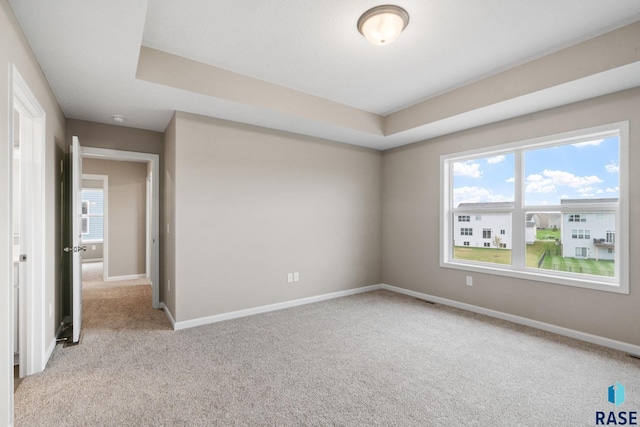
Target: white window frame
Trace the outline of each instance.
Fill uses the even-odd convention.
[[[107,239],[108,227],[108,175],[88,174],[82,174],[83,179],[98,181],[102,181],[102,187],[96,188],[87,187],[81,190],[103,190],[103,214],[91,214],[89,205],[87,203],[87,213],[82,215],[83,217],[83,221],[91,217],[103,217],[103,239],[87,239],[83,238],[81,242],[86,243],[105,244]],[[83,233],[83,235],[88,233],[90,229],[89,225],[87,225],[87,233]],[[84,200],[83,202],[83,208],[84,206]]]
[[[492,274],[529,280],[624,294],[629,294],[629,121],[623,121],[564,133],[525,140],[457,153],[445,154],[440,157],[440,267]],[[500,212],[511,213],[512,255],[512,265],[507,265],[457,259],[454,258],[454,215],[465,214],[477,214],[478,208],[472,212],[453,207],[453,163],[513,153],[515,156],[514,208],[501,208]],[[560,205],[554,206],[524,206],[524,153],[528,150],[582,142],[619,135],[619,195],[617,203],[605,203],[583,204],[578,209]],[[613,277],[599,276],[532,268],[526,267],[525,220],[527,211],[547,211],[580,214],[592,212],[603,212],[603,208],[615,214],[616,232],[615,268]],[[497,212],[495,209],[486,209],[487,213]],[[522,227],[515,226],[522,223]]]

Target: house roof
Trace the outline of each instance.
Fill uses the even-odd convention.
[[[618,198],[583,198],[579,199],[561,199],[561,205],[574,204],[581,204],[604,203],[614,203],[618,201]]]
[[[489,202],[471,203],[463,202],[458,205],[458,208],[481,209],[486,208],[490,209],[513,208],[514,206],[514,202]]]
[[[485,124],[640,86],[640,2],[633,0],[566,0],[553,2],[489,0],[466,2],[405,0],[400,3],[410,15],[408,27],[390,46],[371,46],[356,29],[359,16],[376,4],[369,1],[315,0],[282,1],[192,0],[142,0],[76,1],[8,0],[66,118],[114,124],[113,115],[126,116],[124,126],[163,131],[176,110],[380,149],[386,149]]]

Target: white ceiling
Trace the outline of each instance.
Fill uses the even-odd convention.
[[[136,78],[141,45],[166,52],[286,88],[383,116],[639,20],[640,0],[400,0],[396,2],[410,13],[410,25],[394,44],[382,47],[370,45],[356,30],[356,21],[364,11],[381,3],[368,0],[153,0],[56,0],[9,0],[66,117],[111,124],[114,113],[126,116],[126,126],[163,131],[175,110],[211,116],[380,149],[384,149],[497,120],[640,85],[638,67],[618,71],[615,80],[609,76],[594,90],[593,81],[575,82],[549,92],[476,111],[459,118],[418,127],[392,135],[376,135],[272,108],[176,88]]]

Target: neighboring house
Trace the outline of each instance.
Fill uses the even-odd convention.
[[[458,206],[459,209],[477,210],[477,212],[466,212],[456,213],[454,219],[454,246],[481,247],[495,247],[496,241],[500,248],[508,249],[512,249],[512,243],[510,221],[510,213],[488,212],[480,211],[488,209],[496,209],[513,208],[513,202],[495,202],[493,203],[460,203]]]
[[[525,227],[526,225],[525,234],[525,240],[526,244],[531,244],[535,243],[537,236],[537,225],[534,219],[533,220],[533,215],[528,214],[526,220]]]
[[[551,229],[555,228],[560,229],[561,227],[561,216],[557,213],[534,213],[532,216],[532,220],[535,221],[536,227],[539,229]]]
[[[610,212],[589,212],[573,213],[563,213],[561,231],[562,239],[563,257],[570,257],[600,260],[613,260],[615,256],[615,214]],[[618,199],[564,199],[560,201],[563,206],[590,203],[599,203],[616,201]]]

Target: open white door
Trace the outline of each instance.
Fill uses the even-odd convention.
[[[73,343],[78,343],[80,339],[80,335],[82,318],[82,253],[87,249],[82,243],[82,158],[80,145],[77,137],[73,135],[71,150],[72,163],[71,167],[72,183],[71,197],[72,201],[72,248],[65,248],[65,251],[72,252],[72,301]]]

